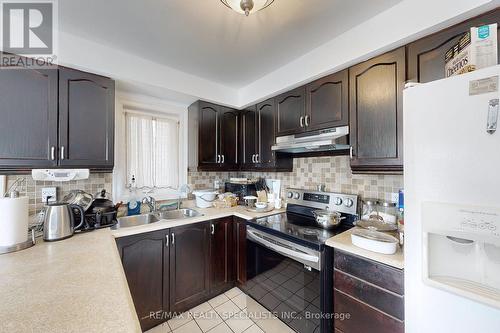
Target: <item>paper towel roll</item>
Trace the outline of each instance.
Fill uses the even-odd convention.
[[[28,239],[28,214],[29,216],[28,205],[29,201],[28,197],[20,197],[16,198],[0,198],[0,246],[9,246],[20,243],[26,242]]]

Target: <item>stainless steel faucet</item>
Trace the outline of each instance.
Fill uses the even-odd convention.
[[[156,205],[156,200],[151,196],[147,196],[143,198],[142,201],[143,204],[147,204],[150,210],[150,212],[154,212],[157,210]]]

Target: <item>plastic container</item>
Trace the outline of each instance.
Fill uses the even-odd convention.
[[[196,207],[201,208],[208,208],[212,207],[217,197],[218,191],[216,191],[212,189],[209,189],[205,190],[198,190],[193,192],[194,197],[195,195],[196,201]]]

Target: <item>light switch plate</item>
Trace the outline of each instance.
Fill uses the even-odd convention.
[[[48,202],[56,202],[57,200],[57,188],[55,187],[48,187],[46,188],[42,188],[42,202],[45,203],[47,202],[47,198],[50,197],[48,200]]]

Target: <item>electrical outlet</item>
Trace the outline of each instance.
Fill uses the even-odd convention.
[[[391,202],[393,202],[397,204],[399,200],[399,193],[391,193]]]
[[[46,188],[42,188],[42,202],[45,203],[47,202],[47,198],[48,198],[48,202],[56,202],[57,200],[57,188],[55,187],[50,187]]]

